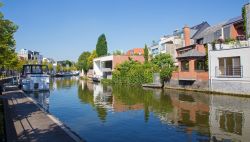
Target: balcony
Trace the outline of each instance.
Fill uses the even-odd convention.
[[[215,70],[216,74],[215,72],[216,77],[223,78],[242,78],[243,76],[243,66],[233,67],[232,66],[226,67],[221,66],[217,66],[216,65]]]
[[[218,44],[214,44],[212,48],[212,50],[224,50],[238,48],[242,48],[250,46],[250,39],[246,40],[238,41],[234,41],[224,44],[226,43]]]

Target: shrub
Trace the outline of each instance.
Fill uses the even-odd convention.
[[[127,61],[122,64],[118,65],[116,69],[113,73],[112,77],[112,81],[113,83],[126,84],[139,84],[148,83],[153,81],[153,73],[158,72],[159,72],[159,68],[155,65],[150,63],[141,64],[141,63],[131,60],[129,61]]]

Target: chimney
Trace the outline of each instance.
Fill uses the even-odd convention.
[[[183,29],[184,34],[185,46],[189,46],[190,44],[190,29],[186,24],[185,27]]]

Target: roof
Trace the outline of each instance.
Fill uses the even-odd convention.
[[[197,35],[201,32],[205,30],[207,28],[211,26],[206,22],[203,22],[190,28],[191,29],[196,31],[192,37],[191,36],[192,39],[196,37],[196,35]]]
[[[229,25],[235,23],[242,21],[243,21],[243,20],[242,16],[237,16],[239,17],[235,17],[228,20],[223,26]]]
[[[200,29],[205,25],[209,25],[208,24],[207,22],[203,22],[190,28],[191,29],[199,30]]]
[[[177,58],[181,58],[194,57],[204,57],[207,55],[204,53],[202,53],[194,49],[190,50],[184,53],[177,57]]]
[[[196,45],[197,44],[192,44],[192,45],[180,47],[178,48],[176,48],[176,50],[187,49],[185,48],[195,47]]]
[[[217,24],[207,28],[203,31],[196,35],[195,39],[203,38],[204,37],[211,34],[215,33],[215,32],[223,27],[223,24],[224,26],[226,22],[222,22],[222,23]]]

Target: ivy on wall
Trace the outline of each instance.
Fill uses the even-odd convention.
[[[242,12],[243,24],[243,28],[245,33],[247,34],[247,20],[246,9],[244,5],[242,8]]]

